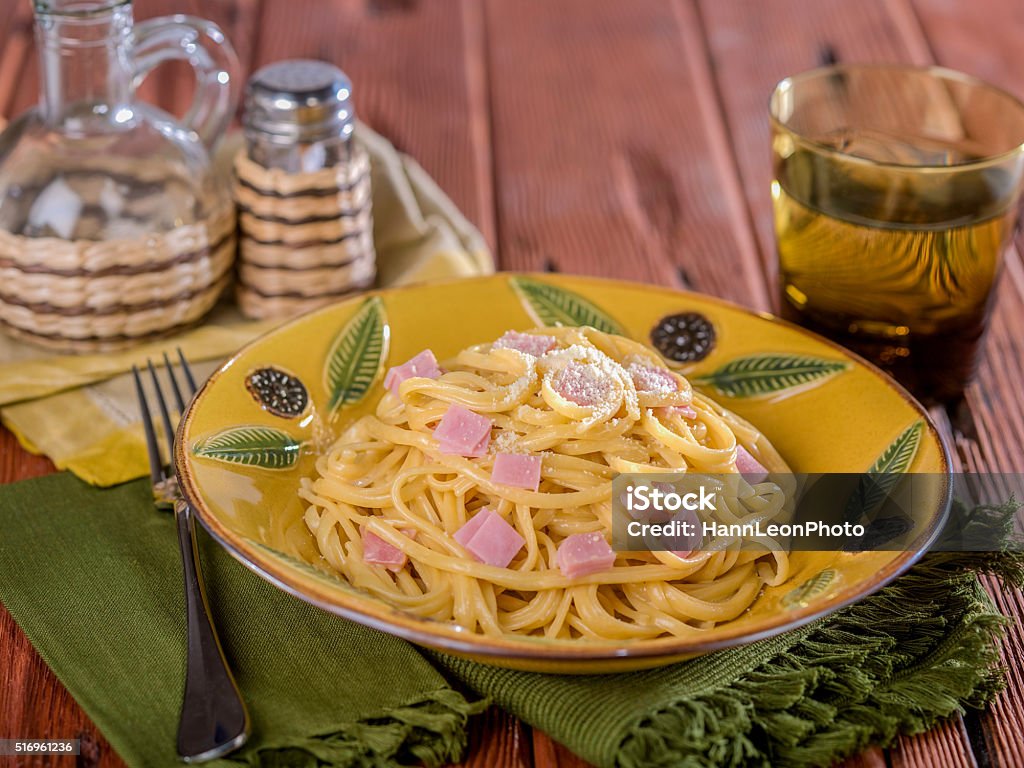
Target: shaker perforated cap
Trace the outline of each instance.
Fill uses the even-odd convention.
[[[265,66],[253,74],[246,86],[243,125],[246,132],[258,133],[276,143],[283,143],[314,141],[333,136],[348,137],[354,130],[354,117],[351,81],[340,69],[326,62],[314,60],[286,60]]]

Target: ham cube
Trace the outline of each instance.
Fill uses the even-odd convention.
[[[365,562],[383,566],[389,570],[396,571],[401,570],[407,562],[406,554],[370,531],[365,529],[362,534],[363,558]]]
[[[572,534],[562,541],[557,549],[556,562],[563,575],[574,578],[606,570],[613,566],[615,559],[615,553],[600,532]]]
[[[557,346],[557,340],[552,336],[528,334],[511,330],[504,333],[491,347],[495,349],[513,349],[534,357],[540,357]]]
[[[495,456],[491,479],[494,483],[537,491],[539,487],[541,476],[542,460],[541,456],[532,456],[517,454],[499,453]]]
[[[763,482],[768,477],[769,473],[767,469],[751,454],[741,445],[737,445],[736,467],[737,471],[743,475],[745,480],[751,484],[755,484]]]
[[[439,441],[441,452],[469,457],[478,457],[486,454],[490,439],[491,430],[493,423],[491,419],[475,413],[460,405],[453,404],[449,408],[433,432],[434,437]]]
[[[554,389],[561,397],[578,405],[589,407],[598,405],[607,400],[613,388],[613,383],[603,377],[595,366],[582,364],[573,360],[565,366],[554,378],[552,385]]]
[[[409,378],[420,377],[435,379],[439,378],[443,373],[439,367],[436,358],[430,349],[426,349],[401,365],[389,369],[385,377],[384,386],[397,395],[401,384]]]
[[[638,392],[657,394],[668,394],[678,391],[679,384],[675,377],[667,369],[651,367],[636,363],[630,363],[627,369]]]
[[[485,507],[452,536],[476,559],[484,564],[505,568],[525,544],[525,540],[513,527],[494,511]]]

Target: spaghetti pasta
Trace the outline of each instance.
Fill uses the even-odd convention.
[[[491,635],[511,633],[552,638],[640,639],[700,632],[739,616],[757,597],[763,585],[781,583],[789,573],[788,554],[772,540],[742,547],[718,541],[696,552],[610,551],[612,478],[619,472],[736,473],[738,456],[777,472],[787,469],[764,435],[714,402],[694,392],[684,377],[666,369],[657,354],[635,341],[586,328],[553,327],[507,334],[497,341],[463,350],[441,370],[426,351],[388,375],[389,388],[372,415],[361,417],[317,460],[315,477],[304,479],[299,494],[309,504],[304,519],[325,562],[353,584],[411,613]],[[787,494],[775,483],[764,479],[749,485],[739,474],[730,474],[719,495],[722,522],[778,515]],[[565,567],[570,554],[589,549],[600,552],[597,558]]]

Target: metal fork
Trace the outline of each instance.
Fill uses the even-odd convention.
[[[199,560],[193,512],[181,496],[173,469],[174,430],[168,405],[152,362],[146,360],[170,454],[168,466],[162,461],[152,417],[138,367],[132,368],[146,439],[155,507],[174,513],[183,566],[187,614],[187,663],[185,687],[177,738],[177,754],[185,762],[202,762],[222,756],[242,746],[248,738],[250,724],[246,708],[223,653],[210,613]],[[170,360],[165,351],[163,359],[179,415],[184,412],[185,402]],[[190,397],[196,393],[195,380],[180,347],[177,352]]]

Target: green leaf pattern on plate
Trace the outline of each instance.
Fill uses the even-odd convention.
[[[849,368],[850,364],[844,361],[810,356],[774,353],[748,355],[731,360],[711,373],[693,379],[694,385],[709,386],[722,395],[734,398],[750,398],[766,396],[821,381]]]
[[[328,411],[359,402],[367,393],[380,373],[388,349],[389,333],[382,301],[379,297],[372,297],[365,302],[337,335],[328,354],[324,370],[324,384],[329,396]]]
[[[785,595],[781,600],[783,607],[791,609],[807,606],[811,600],[824,592],[831,587],[838,577],[836,569],[829,568],[823,570],[813,577],[808,579]]]
[[[595,305],[576,293],[553,285],[522,277],[511,277],[510,282],[530,315],[538,325],[590,326],[600,331],[625,336],[623,329],[609,316]]]
[[[924,421],[918,420],[905,429],[879,456],[874,463],[860,479],[855,489],[848,500],[845,510],[845,520],[852,522],[871,514],[883,499],[892,491],[899,479],[899,475],[908,471],[915,457],[919,447],[924,428]]]
[[[919,447],[924,426],[923,420],[918,420],[905,429],[884,451],[868,471],[873,474],[898,473],[904,473],[909,469]]]
[[[260,426],[240,426],[227,429],[197,441],[191,449],[194,455],[231,463],[270,469],[287,469],[295,465],[300,452],[301,443],[285,432],[275,428]]]

